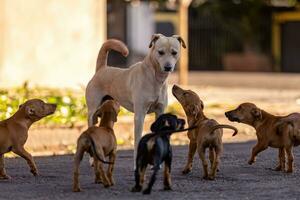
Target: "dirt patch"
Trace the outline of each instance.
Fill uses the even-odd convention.
[[[215,181],[205,181],[201,179],[202,173],[198,156],[195,156],[194,167],[192,172],[188,175],[182,175],[181,171],[186,161],[186,157],[188,149],[188,146],[177,146],[173,147],[174,156],[172,166],[172,185],[173,191],[167,192],[161,190],[163,186],[162,179],[163,170],[160,170],[151,195],[146,197],[141,194],[134,194],[129,191],[134,184],[132,150],[126,150],[118,151],[115,172],[114,174],[116,185],[106,190],[102,185],[94,184],[93,170],[89,167],[86,155],[81,165],[80,182],[83,190],[80,194],[71,192],[72,184],[73,155],[44,157],[36,157],[34,158],[40,171],[41,176],[35,178],[30,173],[25,161],[20,158],[16,158],[6,159],[7,172],[11,175],[13,179],[9,181],[0,181],[1,192],[0,199],[41,199],[45,200],[50,199],[90,199],[133,199],[137,198],[146,199],[226,199],[234,200],[245,199],[298,199],[300,194],[299,189],[299,180],[300,172],[297,168],[294,174],[288,174],[271,170],[276,165],[277,159],[277,150],[270,148],[259,155],[257,161],[253,166],[249,166],[247,162],[253,142],[246,143],[232,143],[224,145],[224,151],[221,161],[220,171]],[[300,153],[299,148],[295,148],[295,155],[296,165],[299,169],[300,163]],[[152,170],[148,169],[147,174],[147,181]]]

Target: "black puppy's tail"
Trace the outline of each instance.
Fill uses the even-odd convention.
[[[94,155],[96,156],[98,160],[105,164],[114,164],[113,162],[109,162],[102,159],[97,152],[95,143],[94,142],[94,141],[90,135],[87,135],[87,137],[91,143],[91,150],[93,154]]]
[[[210,134],[213,134],[216,129],[225,128],[231,129],[235,131],[234,132],[232,136],[234,136],[238,133],[238,129],[230,125],[222,124],[218,124],[220,125],[216,125],[213,127],[212,128],[210,132]]]

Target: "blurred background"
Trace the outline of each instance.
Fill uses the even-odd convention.
[[[118,38],[128,45],[131,54],[126,58],[115,52],[109,53],[109,64],[118,67],[126,67],[142,59],[147,53],[151,35],[156,32],[170,36],[174,34],[181,35],[188,45],[187,50],[182,49],[182,54],[176,71],[169,77],[169,84],[178,83],[196,91],[205,102],[207,115],[217,119],[224,123],[228,123],[222,113],[244,101],[253,101],[261,107],[277,114],[299,111],[300,99],[300,36],[300,1],[292,0],[115,0],[0,0],[0,118],[4,119],[12,115],[17,109],[19,104],[30,98],[38,97],[50,102],[58,104],[58,110],[53,116],[45,119],[34,126],[27,147],[38,152],[44,151],[57,152],[73,151],[78,134],[86,127],[86,109],[84,97],[85,86],[94,74],[97,55],[102,43],[109,38]],[[118,142],[120,146],[132,147],[133,132],[132,115],[123,109],[116,129],[123,133],[118,136]],[[238,124],[241,131],[241,140],[254,139],[253,129]],[[167,110],[184,116],[182,109],[170,94],[170,104]],[[186,137],[180,134],[172,139],[175,144],[186,144]],[[153,120],[151,116],[146,122],[145,131]]]

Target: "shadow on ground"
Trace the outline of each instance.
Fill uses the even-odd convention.
[[[163,170],[160,170],[159,175],[151,196],[144,196],[139,193],[132,193],[128,190],[134,185],[133,169],[132,150],[119,151],[114,174],[116,185],[106,190],[102,185],[93,184],[93,171],[88,164],[88,158],[86,155],[81,166],[80,182],[83,190],[81,193],[73,193],[71,189],[72,187],[73,155],[45,157],[34,157],[41,175],[38,177],[33,177],[29,171],[25,161],[20,158],[16,158],[6,159],[6,166],[8,174],[12,176],[12,180],[6,181],[0,181],[0,189],[1,187],[0,199],[99,199],[131,199],[135,198],[150,199],[222,199],[296,199],[300,196],[299,186],[300,180],[299,178],[300,172],[297,167],[294,174],[288,174],[271,170],[276,165],[277,159],[277,150],[270,148],[259,155],[256,163],[252,166],[247,165],[247,160],[250,154],[250,150],[255,142],[248,142],[246,143],[230,143],[224,145],[224,152],[221,161],[220,171],[215,181],[205,181],[201,179],[202,175],[202,169],[197,155],[195,158],[193,171],[188,175],[182,175],[181,171],[185,163],[188,147],[186,146],[177,146],[173,147],[172,184],[173,191],[166,192],[161,190],[163,186],[162,181]],[[296,147],[295,154],[296,166],[300,166],[300,149]],[[148,178],[151,172],[149,169],[146,177]]]

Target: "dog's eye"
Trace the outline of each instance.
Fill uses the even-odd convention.
[[[171,55],[172,54],[174,56],[178,55],[177,54],[177,52],[176,51],[172,51]]]
[[[159,52],[158,50],[159,55],[161,55],[161,56],[165,54],[165,52],[160,50]]]

